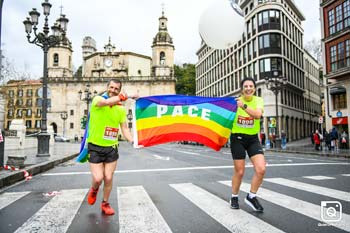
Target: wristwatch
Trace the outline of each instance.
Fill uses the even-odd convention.
[[[248,106],[246,105],[248,104],[243,104],[242,108],[245,110],[246,110]]]

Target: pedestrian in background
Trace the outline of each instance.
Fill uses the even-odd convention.
[[[335,127],[334,126],[331,132],[331,143],[332,149],[338,150],[338,133]]]
[[[92,206],[95,202],[99,188],[102,182],[104,183],[103,192],[103,197],[101,205],[102,212],[107,215],[113,215],[115,212],[109,203],[109,198],[112,188],[114,172],[116,168],[119,156],[118,149],[118,132],[120,128],[124,136],[129,142],[133,143],[133,139],[126,122],[126,111],[124,107],[120,105],[121,102],[127,100],[126,94],[121,92],[122,84],[119,80],[113,79],[108,82],[107,91],[103,96],[95,96],[92,101],[90,111],[89,128],[87,142],[88,140],[88,149],[91,174],[92,174],[92,182],[88,197],[88,203]],[[133,98],[138,98],[136,94]]]
[[[326,146],[330,152],[331,148],[331,134],[330,132],[332,131],[330,130],[329,134],[326,130],[324,135],[325,141]]]
[[[263,99],[254,95],[256,90],[255,80],[249,77],[250,78],[244,78],[241,82],[241,95],[237,100],[237,105],[238,107],[232,130],[231,139],[231,150],[234,166],[234,173],[232,177],[232,193],[230,201],[231,208],[235,209],[239,209],[238,195],[245,170],[245,164],[246,152],[253,164],[255,172],[252,179],[250,191],[244,200],[254,211],[263,212],[263,208],[257,199],[256,194],[263,180],[265,173],[265,160],[262,147],[259,140],[260,123],[260,119],[263,113],[264,106]]]
[[[314,145],[314,131],[311,131],[310,137],[312,145]]]
[[[347,142],[348,136],[346,132],[346,131],[343,130],[342,134],[341,135],[341,149],[347,149]]]
[[[262,131],[260,135],[261,143],[263,147],[265,146],[266,136],[264,131]]]
[[[286,134],[283,129],[281,132],[281,139],[282,149],[286,149],[286,145],[287,141]]]
[[[315,150],[320,150],[320,148],[321,140],[320,135],[318,130],[316,130],[313,136],[313,138],[315,146]]]

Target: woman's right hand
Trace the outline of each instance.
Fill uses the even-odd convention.
[[[238,98],[236,99],[237,105],[237,106],[241,108],[242,106],[243,108],[243,102]]]

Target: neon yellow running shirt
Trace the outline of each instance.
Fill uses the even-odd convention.
[[[89,130],[88,135],[89,135],[87,141],[96,145],[101,146],[109,146],[118,145],[119,124],[126,122],[126,111],[123,106],[115,105],[111,107],[109,106],[97,107],[96,104],[104,98],[101,96],[97,96],[93,98],[90,110]]]
[[[237,108],[236,116],[233,123],[232,133],[238,133],[250,135],[254,135],[259,133],[260,131],[260,119],[255,119],[245,112],[245,110],[241,108]],[[255,109],[259,108],[263,110],[264,108],[264,103],[262,98],[261,97],[253,96],[252,100],[250,101],[246,101],[241,97],[238,99],[240,100],[249,107],[253,109]]]

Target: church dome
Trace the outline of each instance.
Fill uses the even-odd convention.
[[[161,42],[173,43],[173,41],[171,37],[167,31],[159,31],[156,35],[153,40],[153,44]]]

